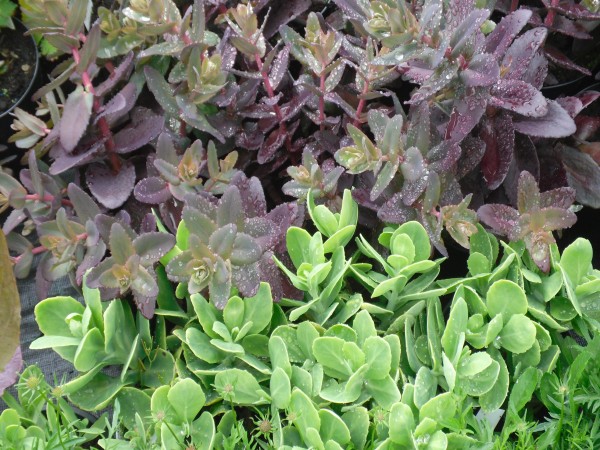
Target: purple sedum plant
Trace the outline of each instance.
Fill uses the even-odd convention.
[[[532,259],[543,272],[550,272],[550,244],[555,243],[552,231],[571,227],[576,221],[576,217],[571,207],[575,199],[575,190],[567,187],[540,192],[535,179],[529,172],[523,171],[519,177],[517,209],[501,204],[489,204],[481,206],[478,211],[479,218],[495,232],[508,237],[510,241],[523,240]]]
[[[170,0],[138,0],[115,10],[98,7],[96,23],[89,20],[88,1],[58,2],[25,1],[24,14],[34,32],[42,34],[65,59],[52,74],[51,82],[36,93],[38,111],[15,110],[13,143],[29,151],[28,164],[16,179],[0,171],[0,208],[13,208],[4,225],[18,276],[25,276],[39,253],[38,286],[41,293],[53,279],[66,274],[79,285],[86,271],[93,268],[91,282],[107,295],[132,295],[147,316],[155,306],[155,264],[167,265],[166,275],[179,286],[179,296],[208,290],[215,305],[222,307],[233,289],[251,297],[260,281],[269,281],[275,299],[298,294],[279,274],[272,255],[285,262],[283,238],[289,225],[302,226],[306,195],[338,212],[343,190],[352,187],[353,198],[362,206],[358,224],[373,229],[384,223],[421,222],[438,251],[445,253],[445,233],[467,248],[479,218],[489,225],[485,205],[492,201],[498,211],[517,211],[516,223],[528,214],[519,202],[520,188],[532,192],[538,178],[546,191],[572,186],[580,203],[595,205],[600,197],[600,174],[590,136],[600,123],[579,113],[599,96],[593,95],[547,99],[542,92],[554,51],[545,44],[559,28],[579,17],[594,17],[567,2],[551,2],[541,24],[536,8],[496,5],[507,14],[498,21],[476,1],[335,0],[323,8],[320,3],[303,0],[226,3],[200,0],[181,6]],[[535,221],[522,224],[529,247],[540,265],[552,235]],[[157,235],[156,227],[165,224],[161,231],[174,248],[150,262],[133,243]],[[545,195],[538,209],[568,210],[564,199]],[[41,241],[36,247],[24,236],[35,230]],[[571,213],[550,228],[569,225],[575,217]],[[521,187],[524,170],[532,174],[525,189]],[[118,254],[121,244],[129,253]],[[134,284],[132,274],[142,274]]]

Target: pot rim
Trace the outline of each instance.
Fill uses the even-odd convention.
[[[33,44],[35,51],[35,66],[28,85],[26,89],[18,99],[17,101],[12,104],[9,108],[1,112],[0,113],[0,118],[4,117],[11,113],[14,109],[22,103],[29,94],[33,87],[37,78],[40,64],[39,59],[40,55],[39,54],[38,46],[33,36],[28,36],[31,40]],[[24,23],[14,17],[13,20],[17,25],[13,31],[19,31],[17,27],[21,27],[26,33],[28,30]]]

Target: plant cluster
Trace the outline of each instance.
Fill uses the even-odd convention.
[[[101,288],[104,298],[131,293],[149,318],[157,295],[153,266],[175,240],[167,237],[152,259],[132,252],[115,257],[110,243],[111,221],[120,223],[131,241],[156,231],[154,220],[179,241],[167,260],[169,278],[195,293],[209,286],[221,308],[226,303],[231,285],[251,296],[261,280],[271,283],[276,300],[291,293],[271,262],[288,226],[303,221],[302,205],[311,189],[315,201],[339,209],[343,188],[354,185],[353,197],[362,206],[358,224],[421,222],[437,250],[446,255],[442,232],[466,247],[477,223],[476,209],[494,202],[517,208],[519,174],[527,170],[535,181],[523,184],[524,196],[536,195],[540,178],[543,190],[573,187],[578,202],[597,206],[600,169],[593,160],[591,137],[598,122],[579,114],[599,96],[595,92],[550,100],[540,91],[548,74],[547,34],[568,28],[574,19],[591,20],[597,16],[579,6],[552,3],[543,24],[535,19],[540,13],[529,7],[495,5],[507,14],[496,23],[490,19],[494,5],[465,0],[349,2],[338,0],[319,12],[311,2],[293,1],[275,12],[269,3],[225,5],[197,1],[181,9],[170,0],[132,2],[114,10],[101,7],[93,11],[86,0],[47,2],[23,1],[22,15],[31,32],[55,48],[54,56],[62,58],[50,75],[51,81],[32,96],[39,104],[35,113],[16,108],[11,141],[28,152],[29,169],[22,170],[18,181],[3,173],[0,183],[4,206],[13,208],[4,224],[19,277],[28,273],[33,254],[44,253],[37,274],[41,297],[49,282],[68,273],[78,286],[86,269],[103,263],[91,276],[89,285]],[[245,218],[221,217],[240,197],[228,188],[233,185],[275,208],[269,214],[264,206],[244,208]],[[547,195],[546,208],[562,209],[569,215],[570,202]],[[188,220],[210,225],[211,231],[186,233]],[[34,229],[41,242],[37,248],[22,238]],[[547,272],[547,249],[533,258]],[[550,227],[557,230],[572,225],[571,217]],[[224,239],[222,249],[208,242]],[[285,205],[285,195],[299,199]],[[266,194],[256,193],[262,183]]]
[[[441,260],[430,260],[431,244],[425,228],[415,220],[382,230],[376,246],[357,236],[355,252],[351,248],[358,208],[347,192],[339,215],[323,206],[308,205],[317,231],[312,234],[297,227],[289,228],[285,241],[296,272],[284,269],[304,298],[274,303],[269,285],[262,282],[254,297],[231,296],[222,311],[200,293],[185,293],[185,306],[180,306],[170,283],[162,283],[155,325],[138,313],[135,321],[124,301],[101,303],[99,291],[89,288],[84,291],[86,306],[65,296],[43,300],[36,308],[36,318],[44,335],[31,345],[35,348],[52,347],[81,373],[76,379],[60,385],[59,390],[81,409],[96,410],[117,403],[124,434],[99,439],[101,448],[225,448],[426,449],[508,448],[500,445],[534,445],[538,448],[563,448],[565,442],[595,446],[600,436],[592,411],[598,408],[597,371],[599,319],[597,299],[599,273],[591,267],[592,251],[589,241],[578,239],[560,254],[552,243],[549,272],[542,271],[525,250],[526,242],[501,243],[479,225],[471,237],[467,275],[457,279],[438,279]],[[564,333],[574,331],[590,343],[582,348]],[[109,365],[121,376],[108,376],[100,371]]]

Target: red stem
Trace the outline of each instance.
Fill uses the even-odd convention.
[[[42,197],[41,197],[37,194],[27,194],[25,197],[26,200],[30,200],[46,202],[51,202],[56,198],[50,194],[46,194]],[[63,206],[73,207],[73,205],[71,201],[67,199],[61,199],[61,202]]]
[[[323,69],[320,75],[320,87],[321,95],[319,99],[319,113],[320,127],[320,131],[324,131],[325,127],[325,114],[324,110],[325,106],[325,98],[324,100],[325,92],[325,74]]]
[[[554,20],[556,12],[554,9],[549,9],[547,16],[546,16],[544,21],[544,25],[548,27],[552,27],[553,25]],[[552,8],[558,6],[559,0],[551,0],[551,6]]]
[[[366,99],[363,97],[368,93],[369,89],[369,79],[366,79],[365,82],[362,93],[361,94],[362,97],[359,102],[356,112],[355,119],[354,118],[353,124],[355,127],[359,127],[360,123],[360,117],[364,108],[366,104]]]
[[[511,3],[510,12],[515,12],[519,5],[519,0],[511,0]]]
[[[120,172],[121,166],[121,162],[115,150],[115,146],[112,133],[105,117],[101,117],[98,121],[98,125],[102,136],[106,141],[104,145],[108,153],[109,160],[113,171],[115,174]],[[94,96],[93,109],[95,113],[99,113],[101,108],[100,100],[96,96],[95,90],[91,82],[90,76],[87,69],[82,74],[82,81],[86,89]],[[80,60],[79,50],[73,47],[72,53],[75,63],[78,64]]]
[[[255,53],[255,61],[263,79],[263,83],[268,95],[271,99],[275,97],[274,91],[271,84],[267,73],[263,69],[263,64],[261,59],[259,55]],[[287,128],[280,108],[278,104],[274,104],[273,108],[280,125],[281,132],[286,133],[286,138],[285,143],[287,151],[291,151],[291,138],[287,132]]]

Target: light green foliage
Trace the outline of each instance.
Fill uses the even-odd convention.
[[[35,307],[35,316],[43,336],[32,342],[31,349],[53,349],[62,357],[73,364],[74,368],[82,374],[61,386],[62,391],[69,396],[71,401],[83,409],[96,410],[106,407],[124,386],[137,382],[146,387],[157,387],[171,380],[174,374],[175,362],[172,354],[165,349],[155,346],[150,335],[149,321],[139,314],[134,318],[130,306],[123,301],[115,300],[108,303],[102,303],[98,289],[90,289],[84,286],[84,295],[85,305],[70,297],[54,297],[42,301]],[[114,377],[105,374],[100,371],[107,366],[118,366],[121,371],[120,376]]]
[[[12,20],[12,16],[17,6],[16,4],[9,0],[0,0],[0,28],[5,27],[13,29],[15,28]]]
[[[292,449],[376,449],[565,448],[565,441],[596,448],[600,424],[594,417],[600,406],[599,341],[595,336],[600,329],[596,297],[600,289],[599,273],[591,268],[591,250],[586,241],[578,240],[561,254],[553,247],[551,271],[543,273],[525,251],[523,243],[501,244],[479,226],[470,239],[469,273],[464,278],[437,280],[441,260],[431,261],[431,243],[423,226],[415,221],[383,229],[376,245],[359,236],[354,255],[346,255],[356,228],[356,205],[347,191],[339,213],[317,203],[309,191],[306,203],[317,232],[291,227],[287,235],[287,247],[295,272],[278,260],[278,265],[305,297],[273,303],[269,285],[263,282],[254,297],[230,296],[221,311],[200,294],[187,295],[179,302],[164,282],[164,272],[158,269],[159,305],[153,339],[148,322],[139,315],[136,320],[122,301],[101,304],[97,291],[85,289],[85,305],[65,297],[46,299],[35,310],[43,336],[32,345],[38,348],[52,347],[83,373],[61,388],[77,404],[90,410],[119,401],[121,423],[127,431],[121,440],[111,436],[100,441],[103,448],[173,449],[192,445],[204,449],[271,448]],[[542,403],[549,414],[545,422],[534,425],[531,406]],[[591,343],[581,348],[560,333],[573,329]],[[122,367],[121,377],[112,378],[99,371],[110,364]]]

